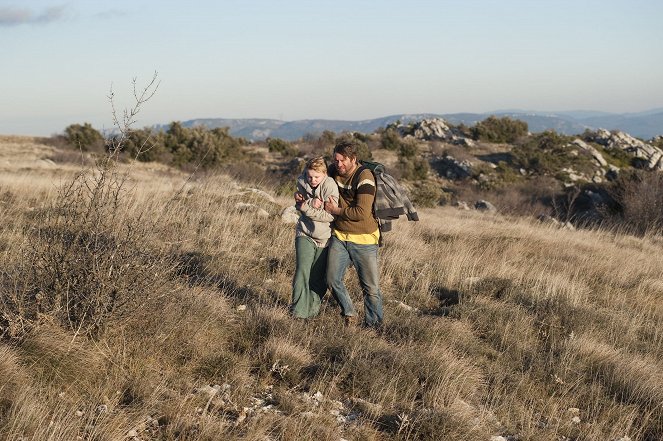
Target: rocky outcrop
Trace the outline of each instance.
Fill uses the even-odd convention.
[[[397,130],[400,135],[405,138],[411,137],[421,141],[441,141],[456,145],[471,147],[475,145],[474,141],[466,137],[457,130],[449,126],[446,121],[440,118],[425,119],[405,125],[398,123],[391,126]]]
[[[604,146],[607,149],[612,149],[621,150],[635,157],[638,160],[640,167],[652,170],[663,170],[663,150],[620,131],[613,132],[603,129],[598,129],[590,138],[590,140]]]
[[[434,118],[432,119],[426,119],[414,123],[405,129],[406,133],[402,133],[402,136],[412,136],[419,140],[445,140],[452,133],[450,128],[443,119]]]
[[[602,155],[597,149],[578,138],[571,142],[574,145],[588,152],[592,157],[599,165],[603,167],[607,167],[608,165],[607,161],[603,157]]]
[[[460,161],[449,155],[441,157],[438,157],[431,160],[431,166],[439,175],[449,179],[462,179],[471,176],[472,163],[469,161]]]
[[[283,223],[288,224],[295,224],[299,221],[300,214],[295,206],[286,206],[281,212],[281,219]]]

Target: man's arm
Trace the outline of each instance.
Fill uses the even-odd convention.
[[[373,217],[372,210],[376,191],[375,182],[372,172],[366,169],[362,171],[359,180],[354,204],[345,208],[341,208],[334,204],[326,201],[325,206],[325,210],[344,220],[359,221]]]

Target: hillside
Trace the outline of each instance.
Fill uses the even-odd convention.
[[[368,134],[397,121],[406,123],[423,119],[442,118],[454,124],[464,124],[470,126],[492,115],[500,117],[507,116],[527,122],[531,132],[542,132],[548,130],[554,130],[561,134],[576,135],[583,133],[586,129],[593,130],[602,129],[622,131],[643,139],[650,139],[658,135],[663,135],[663,109],[657,109],[647,112],[624,114],[616,114],[596,112],[571,112],[499,111],[484,113],[420,114],[401,114],[360,121],[314,119],[290,121],[285,121],[270,119],[243,119],[211,118],[187,120],[181,123],[186,127],[203,126],[208,128],[229,127],[231,135],[257,141],[272,137],[276,137],[292,141],[308,135],[318,135],[327,130],[335,132],[353,131]]]
[[[93,168],[88,155],[59,149],[32,138],[0,137],[1,178],[0,278],[0,438],[43,440],[303,440],[588,440],[653,441],[663,438],[663,283],[663,239],[654,233],[638,237],[597,229],[572,231],[526,218],[449,207],[421,208],[419,223],[398,222],[380,253],[380,278],[385,298],[385,326],[379,332],[342,327],[337,307],[328,294],[320,317],[309,321],[293,320],[287,313],[294,263],[293,226],[282,220],[281,211],[293,202],[268,185],[242,183],[212,171],[190,174],[156,163],[126,162]],[[357,279],[349,276],[354,300],[359,301]],[[493,143],[476,149],[499,149]]]

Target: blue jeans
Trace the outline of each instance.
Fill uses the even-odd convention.
[[[383,317],[383,309],[382,294],[379,288],[378,251],[378,245],[363,245],[342,241],[332,235],[329,248],[327,267],[327,283],[340,307],[343,316],[355,316],[356,314],[349,294],[344,283],[344,277],[349,264],[352,263],[356,268],[364,299],[364,322],[366,326],[375,326],[381,324]]]

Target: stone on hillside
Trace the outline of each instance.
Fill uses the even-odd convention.
[[[457,201],[455,204],[455,205],[458,209],[465,210],[470,210],[470,208],[466,201]]]
[[[448,155],[434,160],[432,166],[440,175],[449,179],[462,179],[470,176],[472,164],[470,161],[458,161],[452,156]]]
[[[418,308],[414,307],[411,306],[401,301],[396,300],[392,300],[391,303],[392,303],[397,306],[397,307],[409,312],[419,312]]]
[[[597,161],[600,166],[604,167],[609,166],[607,162],[603,157],[601,153],[592,146],[580,139],[577,138],[571,143],[590,153],[593,158]]]
[[[300,216],[298,211],[294,205],[292,206],[288,206],[283,209],[281,213],[281,219],[283,223],[290,224],[296,224]]]
[[[610,181],[613,181],[617,179],[619,175],[620,170],[619,167],[614,166],[610,165],[608,170],[605,173],[605,178]]]
[[[651,155],[647,160],[647,168],[652,169],[657,169],[662,170],[663,166],[661,166],[661,159],[663,156],[663,152],[659,150],[660,151],[654,151]]]
[[[466,137],[463,132],[455,128],[451,128],[444,119],[438,118],[431,118],[407,124],[400,123],[400,122],[389,125],[388,128],[396,129],[401,137],[407,138],[410,137],[423,141],[444,141],[456,145],[471,147],[475,146],[474,141]]]
[[[609,149],[614,149],[621,150],[638,159],[643,167],[654,170],[663,170],[663,150],[633,137],[623,132],[619,131],[613,133],[603,129],[598,129],[591,139]]]
[[[496,212],[497,210],[495,206],[491,203],[487,201],[483,200],[480,200],[475,203],[474,208],[477,210],[481,211]]]
[[[249,188],[247,192],[249,192],[266,200],[270,202],[274,203],[275,201],[274,197],[262,190],[257,189],[253,188]]]
[[[593,177],[591,179],[592,182],[596,184],[604,183],[603,182],[604,180],[601,171],[597,171]]]
[[[209,386],[211,385],[206,385],[201,387],[197,390],[197,391],[202,394],[211,397],[215,396],[221,390],[221,386],[219,385]]]
[[[411,135],[420,140],[445,140],[450,131],[450,128],[443,119],[437,118],[427,119],[413,124]]]
[[[269,213],[265,210],[253,204],[239,202],[235,204],[235,209],[242,213],[252,214],[259,218],[269,218]]]
[[[568,177],[571,182],[575,182],[579,180],[588,180],[584,175],[580,174],[577,173],[574,169],[570,168],[564,168],[560,171],[567,173]]]
[[[469,138],[462,136],[455,135],[451,135],[447,140],[451,143],[455,145],[458,145],[466,147],[475,147],[476,145],[475,141]]]
[[[584,190],[583,195],[589,200],[593,206],[597,206],[604,205],[606,202],[605,198],[601,193],[589,190]]]

